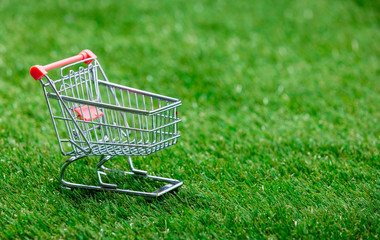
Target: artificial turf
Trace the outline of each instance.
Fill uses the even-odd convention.
[[[40,1],[0,0],[0,238],[62,238],[66,239],[111,238],[270,238],[379,239],[380,174],[379,154],[380,144],[380,1],[361,0],[281,1],[168,1]],[[182,99],[183,106],[179,108],[181,138],[177,145],[150,156],[135,158],[137,167],[159,175],[184,180],[184,185],[178,192],[153,200],[107,192],[69,191],[60,188],[59,169],[65,158],[60,153],[40,84],[30,77],[29,68],[36,64],[46,64],[78,53],[87,47],[96,54],[110,81],[120,84]],[[73,176],[94,177],[95,159],[84,159],[72,169]],[[118,166],[127,166],[125,159],[121,156],[114,162]]]

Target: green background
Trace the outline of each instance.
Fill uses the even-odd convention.
[[[379,156],[380,142],[380,5],[379,1],[322,0],[318,1],[221,1],[147,1],[42,1],[0,0],[0,238],[149,238],[338,238],[379,238],[380,174]],[[61,189],[58,176],[60,167],[66,158],[60,154],[40,84],[30,77],[29,68],[36,64],[45,64],[77,54],[84,49],[91,49],[97,56],[110,81],[120,84],[178,98],[184,103],[178,112],[183,121],[180,126],[182,136],[177,145],[148,157],[136,158],[136,167],[159,175],[184,180],[184,185],[178,192],[154,201],[118,194],[77,190],[72,192]],[[79,162],[73,172],[92,179],[94,158]],[[124,158],[115,160],[116,165],[127,166]]]

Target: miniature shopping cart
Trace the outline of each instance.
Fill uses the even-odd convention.
[[[177,188],[184,183],[178,180],[148,175],[146,171],[138,170],[134,168],[131,157],[151,154],[176,144],[179,135],[178,124],[181,120],[177,116],[177,109],[181,104],[180,100],[124,86],[109,82],[96,57],[90,50],[84,50],[78,55],[44,66],[36,65],[29,70],[33,78],[40,81],[42,86],[61,151],[65,155],[73,156],[62,165],[60,176],[63,189],[82,188],[97,190],[102,190],[153,197],[158,197]],[[64,179],[65,171],[72,162],[87,156],[100,156],[100,160],[97,165],[97,177],[99,184],[95,186],[69,182]],[[116,185],[102,181],[102,176],[107,175],[107,172],[117,172],[164,182],[168,184],[153,192],[146,192],[121,189]],[[121,171],[108,168],[103,165],[115,156],[127,156],[131,171]],[[59,79],[55,80],[48,77],[47,71],[61,66]]]

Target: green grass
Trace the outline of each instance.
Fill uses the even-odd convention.
[[[378,1],[363,0],[279,1],[116,1],[39,1],[1,0],[0,8],[0,238],[79,238],[215,238],[332,238],[379,239],[380,177],[380,5]],[[100,63],[112,82],[179,98],[184,102],[178,113],[183,119],[180,128],[182,136],[177,145],[148,157],[136,159],[136,166],[155,174],[182,179],[185,185],[177,192],[157,200],[152,200],[111,193],[62,190],[58,179],[59,169],[65,158],[60,154],[40,84],[31,78],[28,71],[31,65],[44,64],[73,55],[86,48],[98,55]],[[91,159],[78,162],[73,175],[83,172],[90,179],[95,161]],[[121,156],[115,164],[128,166]]]

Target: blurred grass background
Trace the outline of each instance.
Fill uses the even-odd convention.
[[[380,106],[380,1],[326,1],[248,1],[167,1],[42,1],[0,0],[0,238],[138,238],[247,238],[379,238],[380,182],[379,178]],[[60,154],[40,85],[29,76],[29,68],[37,63],[42,65],[77,54],[84,49],[91,49],[97,56],[110,81],[121,84],[178,98],[184,102],[178,113],[183,119],[180,128],[182,137],[176,146],[145,158],[137,158],[137,166],[152,173],[184,180],[184,186],[176,193],[155,201],[111,193],[79,191],[66,191],[60,188],[58,173],[65,158]],[[84,171],[92,175],[94,162],[90,159],[78,163],[77,173]],[[118,164],[127,164],[120,158]]]

